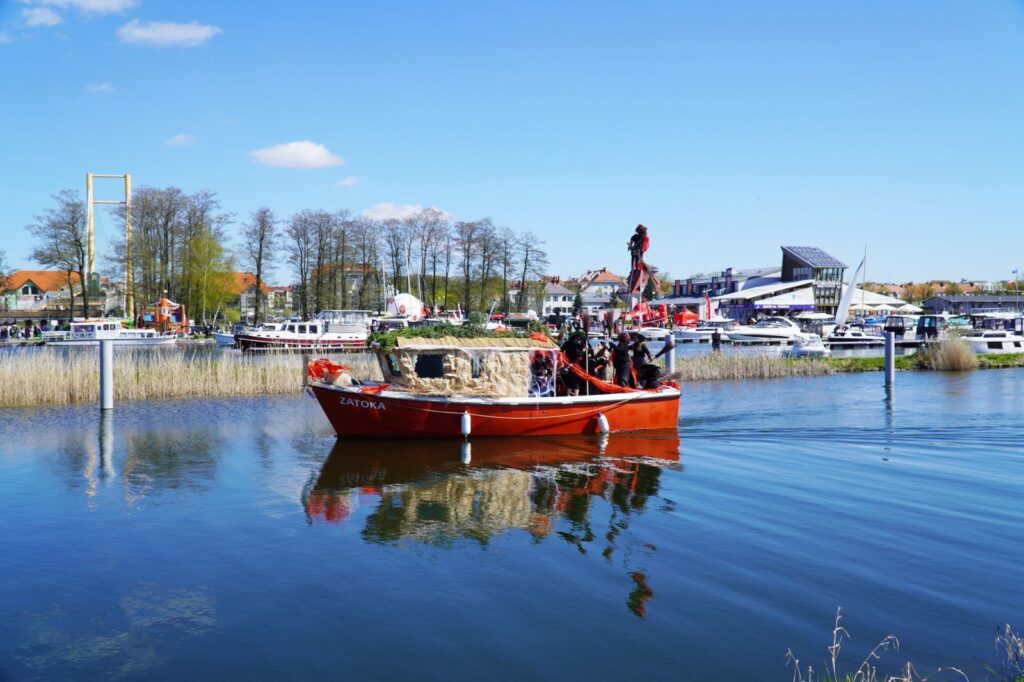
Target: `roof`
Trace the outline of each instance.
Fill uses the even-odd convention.
[[[770,296],[787,291],[809,286],[813,284],[813,280],[802,280],[794,282],[784,282],[756,287],[721,296],[715,297],[715,300],[724,300],[722,301],[751,299],[764,296]]]
[[[1013,295],[935,295],[925,300],[933,300],[937,299],[946,300],[952,303],[1003,303],[1024,302],[1024,297]]]
[[[698,305],[704,303],[704,297],[667,297],[651,300],[650,305]]]
[[[30,281],[43,292],[58,291],[66,286],[68,280],[66,272],[58,270],[19,270],[8,276],[5,286],[6,290],[13,291],[19,289]],[[81,280],[77,272],[71,272],[71,281],[76,284]]]
[[[835,267],[846,268],[848,266],[819,248],[807,246],[782,246],[782,250],[811,267]]]
[[[253,273],[243,272],[231,272],[232,279],[230,285],[231,292],[235,294],[240,294],[255,286],[256,282],[256,278]],[[269,291],[269,287],[265,282],[261,282],[261,292],[265,294]]]
[[[588,280],[592,283],[611,283],[620,284],[624,282],[624,278],[609,271],[603,269],[595,273],[593,277]]]
[[[780,308],[815,305],[812,285],[807,285],[789,292],[782,293],[757,301],[757,305],[764,307],[776,307]],[[852,303],[858,305],[862,303],[869,307],[876,307],[883,304],[887,304],[895,307],[903,304],[902,300],[893,297],[864,290],[858,287],[853,297]],[[850,285],[843,285],[843,294],[848,289]]]
[[[437,338],[419,337],[397,337],[396,342],[397,348],[404,350],[423,349],[513,349],[554,348],[555,344],[549,340],[540,341],[529,337],[522,338],[516,337],[492,337],[462,338],[451,336]]]
[[[574,292],[558,284],[548,282],[545,286],[545,295],[572,295]]]

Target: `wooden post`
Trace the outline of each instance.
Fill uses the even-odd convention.
[[[308,370],[310,358],[310,354],[304,351],[301,355],[302,363],[302,383],[303,387],[308,386],[309,382]]]
[[[99,341],[100,351],[100,406],[101,410],[111,410],[114,406],[113,350],[113,339],[104,339]]]

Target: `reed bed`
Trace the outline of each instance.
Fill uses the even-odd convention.
[[[969,342],[961,338],[955,337],[949,337],[932,345],[924,351],[915,355],[916,361],[921,368],[936,371],[969,371],[979,368],[978,358]]]
[[[811,358],[795,359],[752,355],[736,356],[714,353],[697,358],[677,359],[675,375],[682,381],[732,380],[753,378],[766,379],[807,376],[820,376],[833,374],[836,370],[828,360]]]
[[[301,355],[244,356],[237,353],[212,354],[176,352],[170,349],[151,351],[116,349],[114,364],[115,401],[202,397],[223,397],[290,394],[302,391],[303,365]],[[0,407],[18,407],[99,401],[99,362],[97,349],[77,349],[65,354],[42,352],[11,353],[0,357]],[[347,354],[340,362],[352,367],[353,376],[363,379],[380,379],[380,369],[371,353]]]

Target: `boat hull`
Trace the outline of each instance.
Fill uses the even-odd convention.
[[[103,339],[112,341],[114,345],[119,346],[147,347],[160,346],[169,346],[174,345],[176,341],[176,337],[172,336],[158,336],[150,338],[125,338]],[[96,339],[87,339],[83,340],[73,339],[65,339],[61,340],[47,340],[44,345],[55,346],[99,346],[100,340]]]
[[[360,350],[366,347],[366,338],[337,339],[315,338],[274,338],[244,335],[240,334],[235,337],[237,346],[244,351],[267,350],[298,351],[310,351],[343,350],[349,349]]]
[[[451,399],[389,396],[386,392],[376,395],[314,382],[310,388],[339,437],[373,438],[460,438],[468,435],[475,437],[572,435],[601,433],[598,414],[607,418],[609,431],[626,431],[676,429],[681,392],[667,386],[657,391],[570,398],[543,398],[512,400]],[[463,417],[469,414],[469,434],[463,432]]]

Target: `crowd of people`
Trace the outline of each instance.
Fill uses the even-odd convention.
[[[23,324],[9,322],[4,324],[0,324],[0,342],[19,341],[38,339],[42,337],[43,332],[54,331],[58,330],[59,326],[51,326],[48,322],[44,322],[41,326],[39,323],[27,322]]]
[[[611,341],[601,341],[595,346],[589,345],[585,331],[578,330],[570,333],[560,347],[567,360],[598,380],[608,383],[610,371],[612,383],[621,387],[651,389],[660,385],[661,368],[653,362],[668,349],[664,349],[656,355],[652,354],[644,337],[637,332],[622,331]],[[564,369],[561,378],[569,395],[578,395],[587,381],[568,369]]]

